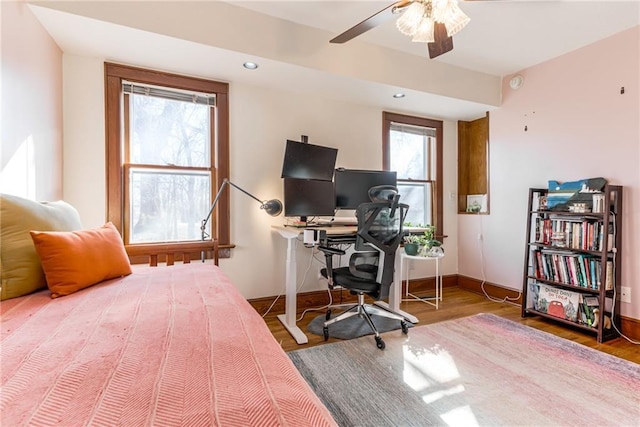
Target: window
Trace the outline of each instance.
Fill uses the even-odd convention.
[[[436,226],[436,235],[443,236],[442,185],[442,151],[443,141],[442,121],[385,112],[383,112],[383,160],[385,170],[395,170],[398,175],[398,188],[401,195],[401,201],[410,206],[407,217],[407,221],[416,224],[430,224]]]
[[[219,184],[229,173],[227,84],[113,64],[106,64],[107,167],[108,219],[122,232],[126,247],[136,246],[137,252],[158,243],[196,242],[201,240],[200,224],[207,213]],[[221,245],[229,245],[229,229],[228,214],[229,202],[224,193],[217,204],[220,215],[211,217],[209,234],[217,237]]]

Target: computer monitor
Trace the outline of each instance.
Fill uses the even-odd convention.
[[[335,172],[335,183],[336,205],[336,209],[355,209],[362,203],[371,202],[368,191],[372,187],[380,185],[397,185],[397,173],[393,171],[369,170],[353,170],[338,168]]]
[[[332,181],[311,180],[284,178],[284,215],[287,217],[301,217],[301,221],[306,222],[308,217],[317,216],[333,216],[335,212],[335,195]]]
[[[287,140],[284,157],[282,171],[282,178],[310,179],[317,180],[332,181],[338,150],[334,148]]]

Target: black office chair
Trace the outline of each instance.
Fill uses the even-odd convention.
[[[334,318],[330,318],[331,310],[327,311],[326,319],[323,330],[324,339],[328,341],[329,335],[328,326],[332,324],[356,315],[364,319],[374,332],[376,344],[380,350],[386,347],[369,314],[374,314],[400,321],[400,325],[403,333],[408,334],[408,326],[403,317],[398,314],[364,303],[364,296],[369,295],[375,300],[388,299],[390,287],[393,281],[396,253],[403,236],[402,227],[409,205],[398,203],[397,197],[384,202],[362,203],[356,210],[358,225],[355,250],[350,259],[348,267],[332,268],[333,255],[344,255],[346,251],[321,244],[318,249],[324,252],[327,266],[321,270],[321,274],[328,279],[330,289],[338,285],[358,296],[358,302],[354,305]]]

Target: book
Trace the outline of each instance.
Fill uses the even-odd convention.
[[[578,322],[578,312],[580,301],[580,293],[566,290],[543,284],[538,284],[537,305],[537,310],[552,316],[575,322]]]

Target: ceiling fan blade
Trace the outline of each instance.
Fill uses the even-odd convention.
[[[404,7],[413,2],[411,0],[400,0],[388,6],[349,29],[329,41],[331,43],[335,43],[339,44],[344,43],[385,22],[394,16],[394,10]]]
[[[437,57],[452,50],[453,50],[453,41],[452,37],[448,36],[447,33],[446,27],[443,23],[436,22],[434,28],[434,37],[435,41],[428,43],[429,56],[431,60],[432,59]]]

